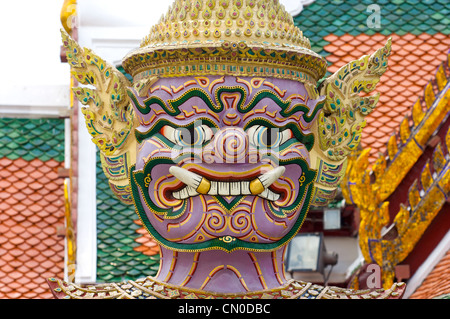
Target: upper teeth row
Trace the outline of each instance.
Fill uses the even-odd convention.
[[[279,199],[280,195],[272,192],[267,188],[271,185],[284,173],[285,169],[284,167],[278,167],[266,173],[251,181],[244,181],[224,182],[210,181],[199,175],[177,166],[172,166],[169,170],[174,176],[187,185],[188,186],[179,191],[173,193],[173,196],[178,199],[183,199],[200,194],[209,195],[221,195],[225,196],[236,195],[257,195],[268,200],[275,201]]]
[[[207,194],[208,195],[220,195],[224,196],[237,195],[252,195],[250,188],[250,181],[232,182],[224,182],[210,181],[211,187]],[[193,186],[187,186],[179,191],[173,192],[173,196],[177,199],[184,199],[195,196],[200,194]],[[279,199],[280,195],[273,192],[269,189],[265,188],[263,192],[257,195],[263,198],[267,199],[271,201],[275,201]]]

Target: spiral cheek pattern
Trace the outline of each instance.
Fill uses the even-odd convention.
[[[219,233],[225,230],[227,226],[227,224],[224,215],[218,212],[214,212],[214,213],[209,214],[205,223],[205,226],[208,231],[212,234]]]
[[[241,212],[243,213],[234,214],[231,219],[231,223],[230,227],[232,231],[236,233],[240,233],[241,235],[245,235],[249,230],[250,232],[251,224],[250,215],[245,212]]]
[[[252,225],[251,218],[250,214],[246,211],[241,211],[235,213],[231,215],[224,215],[219,212],[214,212],[208,215],[203,228],[210,236],[217,236],[223,234],[224,232],[231,233],[235,236],[246,236],[253,231]]]

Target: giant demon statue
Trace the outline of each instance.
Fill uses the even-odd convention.
[[[325,205],[331,200],[344,173],[348,154],[358,146],[365,123],[364,117],[374,109],[380,95],[360,97],[359,92],[372,92],[386,68],[391,46],[390,42],[373,54],[351,62],[320,83],[326,72],[326,60],[310,49],[310,44],[278,0],[177,0],[136,50],[123,59],[122,67],[133,78],[132,83],[120,72],[88,49],[83,49],[63,31],[63,41],[74,76],[79,83],[91,85],[73,89],[79,101],[88,107],[83,109],[88,130],[100,151],[104,171],[115,194],[126,203],[133,204],[142,223],[161,248],[160,268],[156,276],[134,281],[83,287],[56,279],[49,280],[55,296],[71,298],[333,298],[341,297],[398,298],[404,288],[400,283],[385,291],[350,291],[334,287],[324,287],[286,278],[284,271],[284,255],[287,244],[298,232],[311,205]]]

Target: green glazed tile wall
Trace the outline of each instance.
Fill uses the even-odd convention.
[[[136,231],[140,227],[133,222],[138,218],[133,206],[128,206],[119,201],[112,192],[109,187],[107,179],[102,171],[100,158],[97,151],[97,257],[97,282],[116,282],[126,280],[135,280],[142,277],[155,275],[159,267],[159,255],[148,256],[133,249],[141,245],[134,240],[140,236]]]
[[[322,49],[329,43],[323,39],[326,35],[333,34],[340,36],[347,33],[354,36],[364,33],[370,35],[377,33],[388,35],[394,33],[401,35],[409,33],[416,35],[423,33],[433,34],[437,33],[450,34],[450,2],[446,0],[380,0],[376,1],[370,0],[316,0],[315,2],[305,7],[303,11],[294,18],[295,23],[311,41],[311,45],[313,50],[325,57],[330,54]],[[367,25],[367,19],[373,13],[367,9],[370,4],[380,5],[381,29],[370,28]]]
[[[53,159],[59,162],[64,162],[64,140],[65,136],[64,131],[64,120],[60,119],[27,119],[5,118],[0,118],[0,157],[6,157],[12,160],[22,158],[27,161],[30,161],[37,158],[44,162]]]

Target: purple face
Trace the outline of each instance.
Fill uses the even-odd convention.
[[[314,144],[314,135],[309,131],[322,106],[322,100],[310,99],[304,84],[289,80],[225,76],[160,79],[149,90],[145,97],[140,97],[134,89],[129,90],[140,125],[136,131],[138,145],[136,166],[132,168],[131,181],[134,199],[138,214],[151,235],[164,247],[179,251],[199,251],[217,249],[228,251],[243,249],[258,251],[274,250],[287,243],[298,231],[302,224],[310,203],[316,171],[310,169],[309,152]]]

